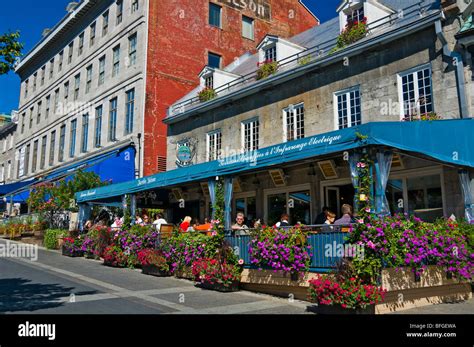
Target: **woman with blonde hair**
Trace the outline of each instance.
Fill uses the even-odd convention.
[[[183,232],[187,232],[189,227],[190,227],[190,223],[192,220],[193,219],[189,216],[186,216],[183,221],[180,225],[180,231]]]

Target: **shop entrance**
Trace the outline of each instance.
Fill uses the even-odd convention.
[[[326,186],[324,189],[324,206],[328,206],[330,210],[336,214],[337,218],[341,218],[341,208],[343,204],[353,205],[355,190],[351,183],[342,185]]]

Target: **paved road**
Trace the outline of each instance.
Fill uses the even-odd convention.
[[[243,291],[235,293],[222,293],[196,288],[191,281],[172,278],[159,278],[141,274],[139,270],[117,269],[104,266],[100,262],[81,258],[71,258],[62,256],[58,252],[39,249],[38,261],[16,258],[0,258],[0,312],[19,314],[187,314],[309,314],[306,310],[308,304],[300,301],[291,302],[270,296]],[[0,240],[4,244],[5,240]]]

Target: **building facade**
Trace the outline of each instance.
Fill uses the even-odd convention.
[[[0,127],[0,185],[7,184],[13,182],[15,178],[14,173],[15,153],[14,138],[17,126],[14,122],[10,122]]]
[[[282,213],[289,213],[292,223],[311,224],[324,205],[340,215],[341,204],[357,202],[353,178],[354,170],[349,163],[353,151],[337,151],[299,160],[283,162],[262,167],[259,160],[274,152],[297,151],[320,140],[339,138],[352,128],[357,129],[365,125],[377,127],[378,122],[386,122],[386,129],[398,129],[396,122],[420,122],[420,131],[432,123],[470,118],[472,110],[472,60],[469,51],[459,46],[456,37],[461,28],[456,18],[460,8],[446,10],[445,2],[409,0],[400,1],[380,0],[370,1],[342,2],[334,19],[289,39],[269,35],[262,40],[255,55],[242,57],[239,65],[230,65],[222,69],[209,69],[201,74],[201,85],[170,108],[165,122],[168,126],[168,167],[179,172],[180,168],[220,161],[217,167],[225,166],[226,159],[244,154],[244,159],[255,160],[255,169],[246,164],[234,171],[232,211],[245,213],[249,220],[259,219],[267,223],[276,223]],[[404,212],[413,213],[427,220],[454,214],[460,218],[472,207],[474,184],[472,167],[444,162],[419,150],[417,155],[395,142],[382,148],[390,151],[388,179],[383,193],[387,198],[391,213]],[[182,193],[188,203],[204,201],[208,203],[195,203],[192,212],[202,217],[210,215],[208,182],[182,184]],[[343,47],[337,47],[338,36],[351,21],[367,23],[367,34],[358,41]],[[257,65],[270,61],[277,61],[279,71],[261,80],[256,73]],[[206,102],[199,101],[198,92],[208,87],[211,76],[214,81],[224,81],[212,85],[218,96]],[[443,139],[432,147],[443,148]],[[415,129],[406,136],[417,137]],[[458,151],[469,152],[464,144]],[[225,174],[232,175],[230,170],[221,169]],[[412,125],[406,124],[403,129],[412,129]],[[453,150],[453,159],[459,153]],[[400,144],[404,134],[399,134]],[[305,144],[305,137],[312,143]],[[466,178],[467,184],[459,184]],[[463,194],[470,187],[470,193]]]
[[[305,30],[319,22],[298,0],[273,1],[241,2],[238,6],[226,1],[158,1],[136,0],[92,0],[70,5],[68,15],[50,31],[19,63],[16,70],[21,79],[21,89],[17,135],[15,141],[16,158],[14,179],[22,180],[45,175],[62,167],[133,144],[138,152],[136,163],[137,176],[166,170],[166,128],[161,122],[165,116],[167,106],[200,83],[198,78],[189,78],[209,63],[219,66],[230,63],[233,59],[253,47],[252,43],[271,31],[286,37]]]

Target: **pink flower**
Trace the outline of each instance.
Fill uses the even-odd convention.
[[[243,259],[239,259],[238,263],[239,265],[243,265],[244,264],[244,260]]]
[[[215,232],[214,230],[211,234],[211,236],[216,236],[217,234],[216,230]]]
[[[372,241],[368,241],[367,244],[368,247],[372,249],[375,249],[375,245]]]

